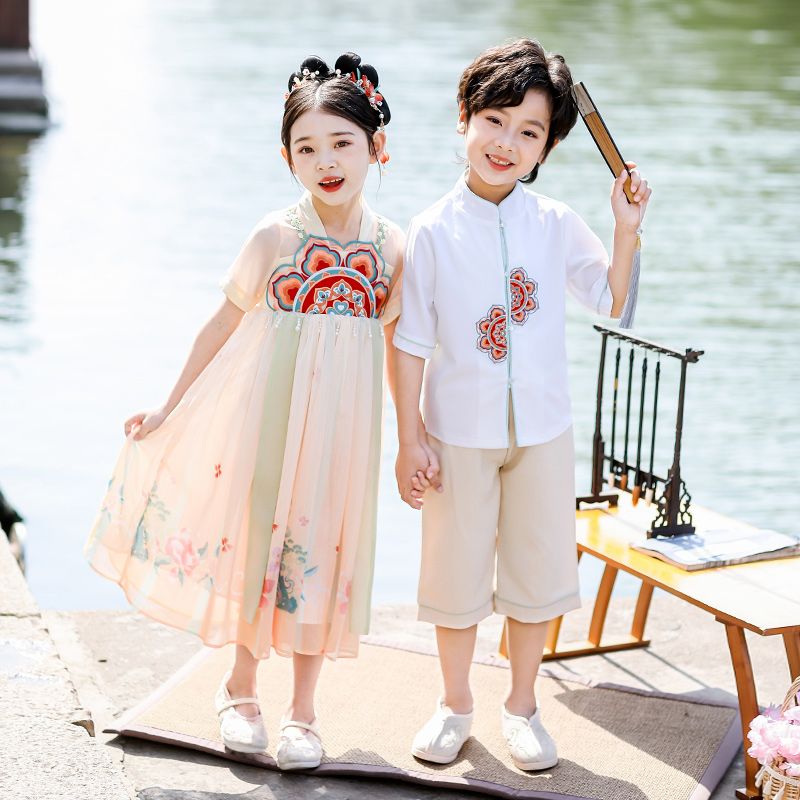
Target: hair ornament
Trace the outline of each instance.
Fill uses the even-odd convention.
[[[351,82],[367,99],[370,105],[379,118],[379,129],[384,129],[385,122],[388,117],[388,112],[384,115],[385,103],[383,95],[377,90],[378,76],[377,71],[371,66],[366,64],[362,65],[360,57],[352,53],[345,53],[337,59],[335,70],[331,71],[323,61],[314,55],[304,61],[299,72],[295,72],[290,79],[288,89],[283,96],[286,101],[291,93],[305,81],[316,81],[320,82],[337,78],[342,78]]]

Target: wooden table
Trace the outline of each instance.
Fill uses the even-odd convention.
[[[618,508],[594,507],[576,512],[579,557],[585,553],[606,562],[596,597],[586,642],[558,646],[561,618],[553,619],[549,626],[544,659],[551,660],[649,646],[644,634],[653,589],[658,587],[713,615],[725,628],[736,681],[745,750],[746,786],[735,793],[742,800],[762,797],[755,785],[758,763],[746,754],[749,723],[759,712],[753,673],[745,633],[747,629],[762,636],[782,635],[791,676],[800,676],[800,556],[690,572],[678,568],[630,548],[630,541],[642,542],[656,509],[641,502],[634,508],[628,494],[621,492]],[[603,630],[614,583],[620,569],[642,581],[629,634],[621,637],[603,637]],[[749,528],[745,523],[693,505],[693,521],[698,530],[725,527]],[[506,654],[505,634],[500,647],[501,653]]]

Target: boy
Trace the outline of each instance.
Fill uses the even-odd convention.
[[[536,41],[524,39],[483,52],[462,74],[458,92],[460,133],[464,134],[468,167],[453,190],[411,222],[407,243],[402,314],[396,330],[399,451],[396,472],[401,497],[415,509],[424,504],[419,618],[435,624],[444,689],[435,713],[413,740],[412,754],[435,763],[451,763],[469,736],[473,710],[468,676],[479,621],[494,612],[507,615],[511,686],[501,712],[501,725],[515,765],[532,771],[556,765],[556,745],[543,726],[533,691],[549,620],[580,606],[575,538],[574,460],[565,340],[565,291],[597,313],[619,318],[625,302],[638,228],[651,191],[635,169],[630,180],[635,202],[629,205],[623,193],[626,170],[614,183],[611,202],[616,222],[613,259],[579,216],[562,203],[527,191],[519,183],[532,183],[550,151],[567,135],[577,119],[570,72],[561,56],[546,53]],[[417,424],[423,373],[425,378],[424,433]]]

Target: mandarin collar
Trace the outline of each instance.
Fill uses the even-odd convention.
[[[344,247],[351,242],[339,242],[328,235],[322,222],[313,204],[311,193],[306,190],[300,200],[297,207],[307,234],[320,238],[330,239]],[[374,216],[361,196],[361,221],[357,241],[371,241]]]
[[[462,205],[467,214],[496,223],[500,220],[504,222],[518,217],[523,213],[525,204],[525,191],[520,182],[517,181],[511,193],[498,204],[481,198],[472,191],[466,183],[466,170],[459,178],[454,189],[457,201]]]

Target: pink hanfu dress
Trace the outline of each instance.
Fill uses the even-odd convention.
[[[140,442],[127,437],[85,550],[92,568],[122,586],[131,604],[150,617],[198,635],[208,646],[242,643],[258,658],[267,657],[273,647],[281,655],[322,653],[331,658],[357,655],[359,635],[368,631],[374,556],[383,381],[384,325],[399,314],[399,289],[381,252],[389,227],[364,204],[359,239],[344,245],[328,238],[307,192],[297,206],[268,217],[257,226],[226,276],[223,288],[229,299],[246,312],[237,328],[162,425]],[[277,223],[281,231],[280,257],[266,264],[259,248],[259,229]]]

